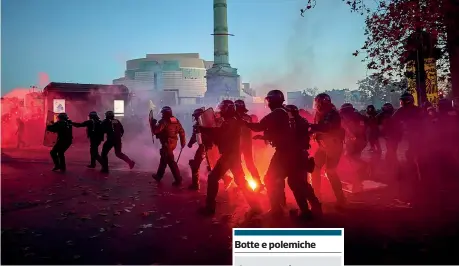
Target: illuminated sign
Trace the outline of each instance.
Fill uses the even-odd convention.
[[[115,116],[124,116],[124,100],[114,100],[114,110]]]
[[[65,113],[65,99],[53,99],[53,112],[56,113]]]
[[[426,84],[426,92],[427,100],[431,103],[435,105],[438,103],[439,97],[437,81],[437,74],[436,63],[435,59],[431,58],[426,58],[425,61]]]

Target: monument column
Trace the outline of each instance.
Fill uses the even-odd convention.
[[[229,66],[228,37],[230,34],[228,33],[227,14],[227,5],[226,0],[214,0],[213,8],[214,16],[214,29],[213,33],[214,37],[214,64],[223,65]]]
[[[214,28],[213,32],[214,40],[214,62],[212,68],[208,69],[206,73],[207,86],[207,90],[205,94],[205,101],[213,103],[220,101],[222,97],[227,98],[241,98],[241,88],[240,79],[236,68],[232,68],[229,62],[229,53],[228,36],[234,36],[228,33],[227,12],[227,0],[213,0],[213,18]]]

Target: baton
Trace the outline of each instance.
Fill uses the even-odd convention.
[[[176,162],[177,164],[181,156],[183,149],[182,147],[179,154],[179,155]]]

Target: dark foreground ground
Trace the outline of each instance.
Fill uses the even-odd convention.
[[[159,187],[151,180],[151,171],[143,167],[127,170],[124,165],[116,165],[109,176],[102,175],[97,170],[85,170],[86,153],[70,152],[68,172],[64,174],[50,172],[51,165],[44,150],[30,150],[26,151],[6,150],[2,152],[2,258],[1,264],[196,264],[231,265],[231,228],[239,227],[345,227],[345,264],[459,264],[459,222],[457,209],[444,210],[432,209],[417,210],[397,200],[385,189],[350,196],[351,204],[345,211],[335,211],[331,203],[325,203],[325,215],[322,221],[300,224],[289,218],[274,221],[266,216],[246,218],[247,207],[242,198],[234,191],[220,193],[218,214],[211,218],[200,217],[196,213],[204,194],[170,187],[171,177],[166,176],[164,185]],[[260,197],[266,206],[265,196]]]

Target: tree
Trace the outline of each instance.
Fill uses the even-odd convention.
[[[303,90],[303,93],[310,96],[315,97],[318,93],[319,89],[316,87],[312,88],[307,88]]]
[[[451,82],[453,95],[459,98],[459,32],[456,28],[459,28],[459,1],[455,0],[374,0],[376,7],[371,9],[365,5],[364,0],[342,0],[351,7],[351,11],[366,15],[366,33],[367,39],[361,49],[355,51],[352,55],[357,56],[361,51],[366,52],[366,57],[362,61],[367,62],[367,68],[381,74],[386,78],[403,77],[404,62],[407,57],[406,49],[410,50],[414,47],[406,47],[407,40],[414,33],[418,31],[424,31],[432,35],[433,39],[437,41],[442,53],[440,58],[437,62],[440,82]],[[301,10],[301,14],[315,6],[315,0],[307,0],[306,8]]]
[[[381,74],[374,74],[364,79],[357,82],[358,86],[358,90],[360,94],[360,102],[367,105],[370,104],[378,106],[385,102],[389,102],[393,104],[397,104],[400,93],[406,89],[406,81],[404,80],[397,82],[389,82],[388,84]]]

